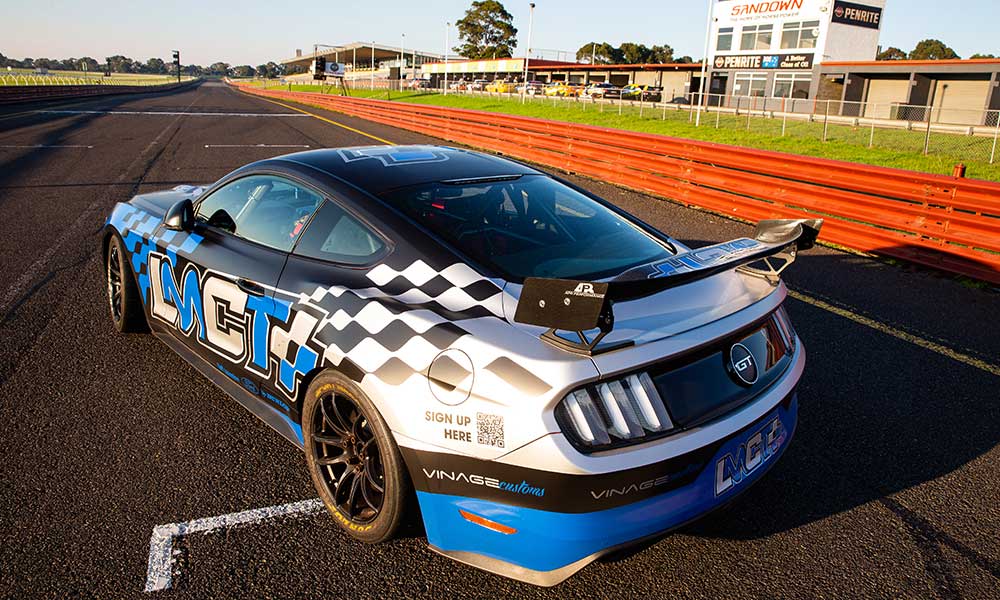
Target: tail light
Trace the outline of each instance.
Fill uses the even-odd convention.
[[[565,434],[582,450],[588,452],[641,442],[661,435],[675,428],[663,401],[648,374],[644,372],[608,381],[599,382],[574,391],[567,395],[556,409],[556,417]]]

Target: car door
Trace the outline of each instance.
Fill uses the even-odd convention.
[[[388,239],[360,216],[346,209],[339,203],[328,198],[323,203],[289,255],[278,285],[281,292],[294,300],[287,327],[275,334],[278,350],[287,353],[279,358],[279,378],[266,382],[268,392],[294,398],[305,375],[314,368],[329,362],[346,374],[360,380],[362,373],[348,360],[342,360],[365,346],[361,343],[388,324],[376,322],[385,314],[374,312],[367,313],[370,320],[361,325],[352,323],[366,303],[364,294],[359,295],[349,290],[362,290],[374,286],[366,274],[370,268],[390,251]]]
[[[152,315],[176,326],[167,329],[193,352],[252,394],[260,395],[260,385],[274,373],[270,344],[270,333],[275,324],[287,321],[289,303],[275,303],[274,292],[289,251],[322,199],[321,194],[287,177],[270,174],[252,174],[228,182],[202,197],[196,206],[194,234],[202,239],[188,258],[191,262],[181,271],[174,269],[173,275],[151,263],[151,271],[159,269],[163,276],[152,278]],[[277,398],[265,398],[287,410]]]

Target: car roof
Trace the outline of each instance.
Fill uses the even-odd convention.
[[[540,174],[540,172],[525,165],[488,154],[444,146],[418,145],[399,146],[368,146],[312,150],[278,157],[274,160],[308,166],[327,173],[369,193],[376,195],[398,188],[441,181],[471,180],[516,175]]]

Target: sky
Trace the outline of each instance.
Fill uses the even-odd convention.
[[[406,47],[432,52],[444,51],[446,22],[460,19],[472,0],[382,1],[282,2],[259,0],[103,0],[99,2],[52,0],[0,0],[0,13],[5,23],[0,41],[0,53],[11,58],[60,58],[89,56],[100,59],[119,53],[142,61],[154,56],[169,60],[171,49],[181,49],[183,63],[207,65],[217,61],[254,65],[293,56],[297,47],[309,52],[314,43],[341,44],[357,41],[372,41],[397,46],[403,33]],[[624,41],[672,45],[677,56],[689,55],[698,59],[703,53],[707,0],[535,0],[532,48],[573,51],[592,41],[606,41],[616,46]],[[954,0],[946,6],[941,0],[889,0],[883,19],[882,44],[909,50],[924,38],[939,38],[965,58],[976,52],[1000,55],[1000,36],[996,35],[997,10],[995,0]],[[529,4],[528,0],[501,0],[513,17],[519,40],[517,55],[527,46]],[[451,27],[451,46],[456,45],[457,32]]]

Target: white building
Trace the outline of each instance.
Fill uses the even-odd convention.
[[[874,60],[878,50],[879,36],[885,0],[857,0],[863,3],[834,0],[723,0],[714,4],[709,65],[711,72],[709,93],[719,95],[788,98],[816,98],[821,91],[820,63],[831,62]]]

